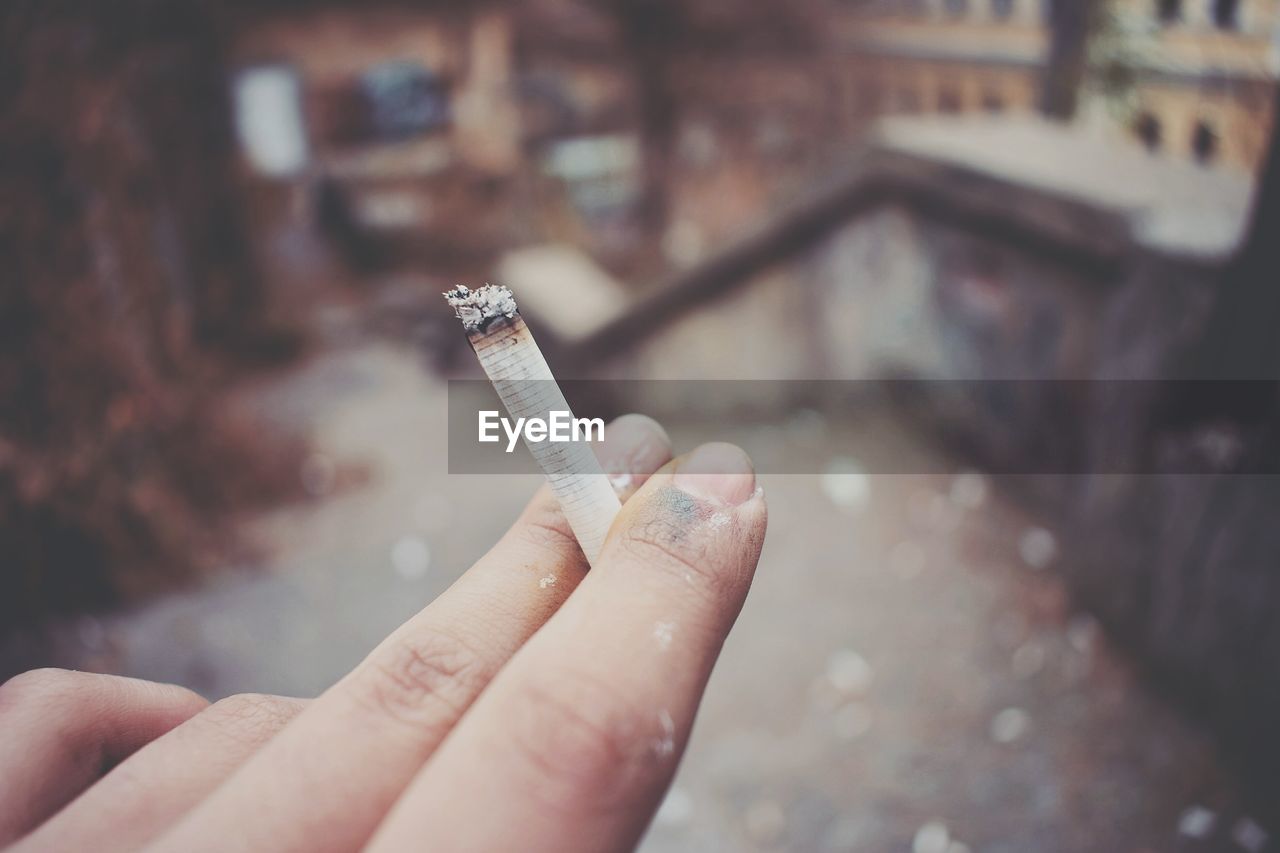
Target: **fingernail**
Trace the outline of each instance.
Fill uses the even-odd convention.
[[[654,419],[638,414],[628,414],[620,417],[605,427],[604,440],[597,455],[603,469],[615,483],[625,479],[628,486],[632,481],[647,477],[668,461],[671,456],[670,441],[664,429]]]
[[[734,506],[744,503],[755,491],[755,472],[749,457],[738,447],[725,443],[709,443],[699,447],[678,463],[673,479],[674,484],[680,489],[693,495],[718,501]]]

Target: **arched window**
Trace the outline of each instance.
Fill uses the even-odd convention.
[[[1178,23],[1182,18],[1182,4],[1181,0],[1156,0],[1156,10],[1158,19],[1163,23],[1168,24]]]
[[[1195,126],[1192,136],[1192,151],[1197,162],[1206,165],[1214,161],[1218,152],[1219,142],[1218,134],[1207,121],[1201,120]]]
[[[1158,117],[1148,112],[1140,115],[1135,124],[1135,133],[1146,149],[1153,152],[1159,150],[1162,142],[1162,129]]]
[[[1212,12],[1214,22],[1220,29],[1237,29],[1239,25],[1239,0],[1213,0]]]
[[[960,17],[968,14],[969,5],[968,0],[945,0],[945,9],[948,14],[954,17]]]
[[[991,0],[991,8],[993,17],[1002,20],[1010,18],[1014,10],[1014,0]]]

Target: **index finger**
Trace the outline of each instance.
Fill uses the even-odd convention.
[[[413,850],[428,845],[441,850],[624,850],[640,837],[673,774],[714,661],[743,601],[758,558],[766,523],[766,508],[746,455],[730,445],[706,445],[655,475],[623,508],[598,563],[562,608],[510,662],[398,802],[371,843],[370,850]]]

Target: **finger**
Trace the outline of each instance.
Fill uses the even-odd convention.
[[[268,695],[244,694],[225,698],[138,750],[53,817],[17,844],[11,852],[54,850],[93,850],[99,853],[140,849],[201,801],[246,760],[296,716],[306,704],[303,700]]]
[[[0,792],[0,847],[34,828],[131,753],[206,707],[207,701],[185,688],[121,677],[43,668],[18,675],[0,687]]]
[[[660,424],[648,417],[637,414],[627,414],[616,419],[605,432],[603,442],[597,454],[603,468],[620,499],[625,502],[645,483],[650,476],[671,459],[672,449],[670,438]]]
[[[506,661],[552,615],[584,575],[588,566],[550,491],[544,488],[499,543],[439,598],[386,639],[355,670],[323,695],[159,843],[171,849],[200,850],[213,843],[259,849],[352,849],[362,844],[408,782]],[[649,418],[623,418],[607,429],[614,452],[629,454],[636,469],[656,470],[671,456],[665,435]]]
[[[745,454],[730,445],[706,445],[656,475],[625,505],[595,568],[561,610],[510,662],[393,808],[369,846],[374,851],[418,850],[425,844],[440,850],[487,850],[560,851],[629,849],[640,837],[674,772],[715,658],[747,592],[766,528],[766,508]]]

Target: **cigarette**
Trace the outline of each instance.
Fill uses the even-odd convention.
[[[511,418],[547,418],[552,411],[571,413],[570,407],[519,311],[513,295],[507,287],[487,285],[472,291],[462,285],[443,294],[463,324],[467,337],[481,364]],[[591,565],[595,565],[611,525],[622,505],[591,447],[584,442],[530,441],[526,433],[525,443],[550,485],[577,540]]]

